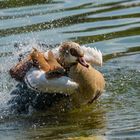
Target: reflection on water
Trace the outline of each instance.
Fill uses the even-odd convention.
[[[0,81],[0,123],[0,139],[4,140],[27,139],[38,139],[42,140],[49,139],[111,139],[123,139],[140,139],[140,107],[139,97],[140,85],[140,17],[140,0],[94,0],[84,0],[78,1],[72,0],[66,1],[68,0],[29,0],[31,1],[13,0],[0,0]],[[39,112],[28,114],[20,114],[22,115],[11,114],[8,109],[7,102],[11,97],[10,92],[14,87],[16,83],[8,74],[8,69],[17,62],[19,54],[28,52],[37,43],[55,45],[65,40],[73,40],[87,46],[96,47],[102,51],[104,55],[104,64],[102,68],[98,68],[104,73],[106,80],[106,89],[104,95],[97,102],[90,106],[85,107],[68,112],[69,111],[59,112],[55,111]],[[14,43],[20,44],[20,48],[18,51]],[[45,51],[46,46],[42,47]]]

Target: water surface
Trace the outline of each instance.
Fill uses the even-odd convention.
[[[13,140],[17,139],[21,140],[36,139],[42,140],[51,139],[94,139],[94,135],[98,139],[117,140],[115,139],[129,140],[140,139],[140,90],[140,0],[134,0],[76,0],[37,0],[24,1],[18,0],[0,0],[0,82],[0,139],[5,140]],[[8,74],[9,68],[17,62],[18,56],[20,53],[24,53],[31,50],[33,44],[39,43],[55,45],[60,43],[66,40],[72,40],[84,45],[98,48],[103,52],[104,58],[104,64],[102,68],[98,68],[104,74],[106,81],[106,90],[100,99],[92,105],[88,106],[68,112],[41,112],[17,115],[10,112],[7,105],[7,101],[11,98],[10,92],[16,84],[14,80],[12,80]],[[21,46],[19,51],[15,46],[15,43]]]

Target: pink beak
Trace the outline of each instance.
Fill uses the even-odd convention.
[[[83,66],[88,68],[89,66],[85,60],[84,57],[79,57],[78,60],[79,63]]]

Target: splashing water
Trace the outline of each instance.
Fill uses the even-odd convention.
[[[98,135],[107,134],[108,139],[140,139],[140,114],[139,89],[140,81],[140,60],[140,20],[139,16],[140,10],[140,0],[99,0],[94,1],[92,0],[83,0],[79,1],[73,0],[55,0],[47,1],[43,0],[39,1],[21,1],[17,0],[17,2],[0,0],[0,5],[0,85],[0,139],[37,139],[64,139],[78,137],[82,136],[91,138],[94,135]],[[10,92],[15,87],[16,83],[8,74],[9,68],[16,64],[20,54],[27,54],[35,44],[44,44],[38,49],[46,50],[47,48],[45,44],[59,44],[61,41],[72,40],[86,46],[95,47],[103,52],[104,56],[104,63],[101,69],[106,79],[106,89],[105,93],[97,103],[90,106],[75,110],[70,113],[61,113],[56,115],[56,111],[33,114],[24,116],[15,114],[12,119],[12,117],[9,113],[7,102],[11,97]],[[7,114],[8,119],[3,118]]]

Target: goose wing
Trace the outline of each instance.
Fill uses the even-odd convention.
[[[78,88],[78,84],[75,82],[70,78],[66,76],[62,76],[58,78],[47,78],[46,75],[45,71],[33,68],[26,74],[26,75],[24,79],[24,80],[28,87],[34,90],[45,93],[55,93],[70,94],[74,93],[77,89]]]

